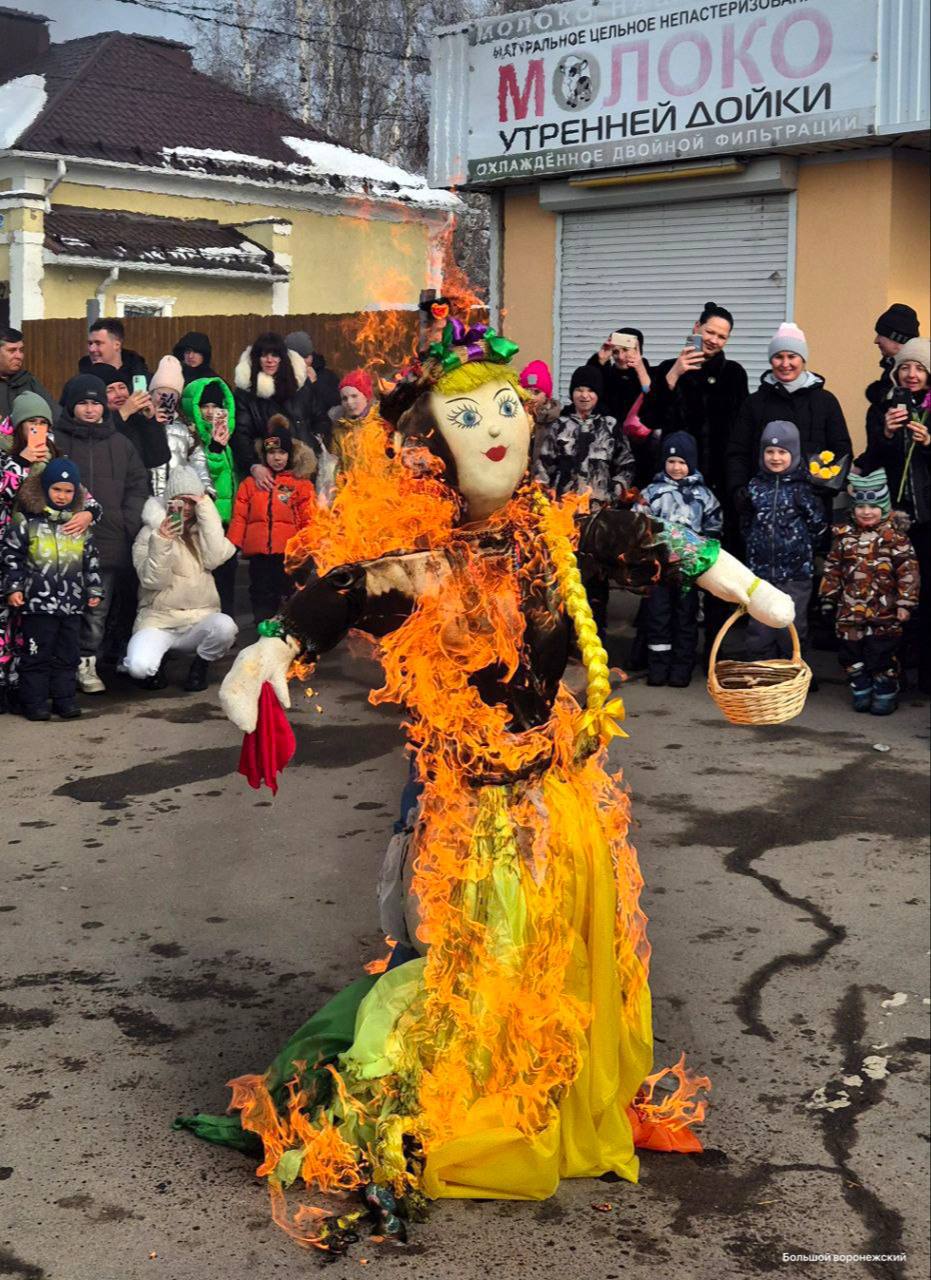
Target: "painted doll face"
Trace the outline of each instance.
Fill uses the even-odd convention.
[[[521,401],[510,383],[502,379],[488,382],[467,393],[445,396],[435,392],[431,396],[431,406],[441,434],[455,463],[458,488],[466,502],[470,521],[483,520],[508,502],[527,469],[531,434],[530,421]]]

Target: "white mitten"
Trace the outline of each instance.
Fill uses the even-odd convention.
[[[291,703],[287,680],[287,672],[298,650],[297,642],[271,637],[263,637],[239,653],[222,683],[219,693],[220,702],[229,719],[243,732],[250,733],[256,729],[259,697],[264,683],[269,682],[283,708],[290,708]]]
[[[696,584],[721,599],[745,605],[752,616],[765,625],[775,628],[786,628],[795,618],[794,602],[788,595],[767,582],[758,579],[750,569],[728,552],[721,550],[714,565],[695,580]]]

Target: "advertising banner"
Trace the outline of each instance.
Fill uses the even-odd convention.
[[[877,0],[720,0],[716,3],[662,8],[635,0],[582,1],[479,21],[469,31],[469,182],[494,182],[754,151],[817,146],[874,131],[877,72]]]

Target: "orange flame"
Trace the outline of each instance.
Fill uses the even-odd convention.
[[[387,953],[382,957],[373,960],[364,965],[365,972],[374,975],[385,972],[397,945],[397,940],[386,934],[385,941],[388,948]]]
[[[636,1146],[653,1150],[685,1152],[700,1152],[703,1148],[698,1136],[691,1131],[691,1126],[704,1122],[707,1102],[694,1096],[700,1091],[709,1091],[712,1086],[709,1077],[691,1074],[685,1067],[684,1052],[674,1066],[662,1069],[647,1077],[628,1113],[631,1119]],[[653,1101],[655,1085],[666,1075],[673,1075],[678,1082],[676,1089],[657,1102]]]
[[[387,587],[407,587],[414,607],[401,626],[376,642],[385,680],[369,701],[404,705],[410,748],[423,789],[411,850],[417,938],[428,946],[423,972],[424,998],[413,1001],[391,1039],[399,1056],[377,1099],[365,1094],[361,1081],[336,1079],[338,1105],[310,1120],[305,1096],[292,1085],[284,1117],[278,1114],[260,1076],[233,1082],[233,1106],[243,1110],[243,1128],[260,1134],[266,1149],[260,1173],[273,1173],[284,1151],[302,1148],[301,1177],[324,1192],[359,1186],[363,1161],[407,1179],[402,1132],[425,1156],[456,1135],[477,1103],[523,1136],[537,1136],[555,1119],[562,1099],[582,1070],[594,996],[576,962],[579,921],[595,911],[591,874],[576,869],[597,863],[614,887],[615,917],[607,932],[608,969],[615,963],[616,1018],[637,1027],[650,960],[637,855],[628,842],[629,801],[619,778],[608,775],[604,750],[580,759],[576,752],[579,705],[564,687],[559,690],[546,724],[516,732],[503,705],[482,700],[476,678],[492,669],[505,681],[522,668],[527,601],[553,608],[554,567],[543,523],[527,486],[483,526],[481,537],[457,525],[458,500],[439,478],[437,461],[425,453],[420,475],[389,453],[385,425],[373,417],[354,434],[355,457],[338,481],[335,498],[288,545],[285,565],[291,573],[311,555],[321,575],[341,564],[361,564],[368,575],[397,573]],[[654,1104],[654,1086],[665,1072],[650,1076],[629,1114],[638,1143],[678,1150],[701,1149],[689,1127],[704,1118],[704,1103],[693,1098],[709,1081],[687,1076],[680,1058],[675,1095]],[[276,1220],[298,1240],[325,1248],[318,1217],[288,1217],[280,1188],[272,1194]],[[575,538],[571,506],[550,505],[551,523]],[[421,554],[379,565],[369,563],[399,550]],[[382,1126],[386,1117],[399,1122],[390,1145]]]

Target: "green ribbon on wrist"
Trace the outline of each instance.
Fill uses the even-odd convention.
[[[259,623],[257,629],[259,636],[266,638],[272,638],[285,639],[285,631],[282,622],[276,618],[270,618]]]

